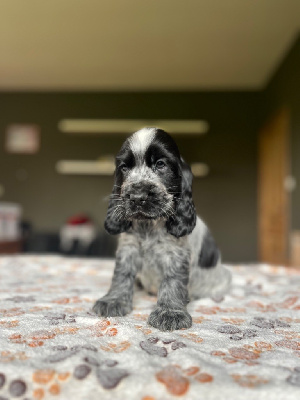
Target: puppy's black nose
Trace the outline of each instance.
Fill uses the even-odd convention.
[[[147,200],[148,194],[146,193],[131,193],[130,196],[130,203],[133,205],[141,205],[145,204],[146,200]]]

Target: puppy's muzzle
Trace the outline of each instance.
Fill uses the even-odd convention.
[[[140,219],[141,218],[154,218],[157,216],[157,212],[159,200],[159,190],[154,184],[145,182],[139,182],[124,186],[123,197],[124,198],[128,216]]]

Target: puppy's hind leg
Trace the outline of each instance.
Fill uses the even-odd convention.
[[[201,250],[196,265],[191,266],[189,282],[188,288],[190,300],[193,300],[205,297],[221,298],[230,290],[231,282],[231,272],[221,264],[221,258],[220,253],[210,232],[207,230],[202,243]]]
[[[205,268],[198,266],[193,267],[190,273],[189,285],[188,286],[189,296],[190,300],[195,300],[201,298],[207,297],[211,297],[217,299],[221,298],[230,290],[231,282],[231,274],[229,270],[224,267],[220,262],[216,266],[209,268]]]

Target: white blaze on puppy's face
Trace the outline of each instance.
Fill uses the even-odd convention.
[[[129,140],[130,147],[136,159],[140,159],[144,158],[145,153],[155,136],[156,130],[155,128],[144,128],[134,133]]]
[[[147,150],[154,138],[156,132],[156,128],[143,128],[133,134],[129,140],[129,144],[136,161],[137,165],[130,173],[130,180],[136,180],[134,181],[146,179],[147,180],[151,179],[151,178],[155,180],[155,175],[151,169],[145,164],[145,154]]]

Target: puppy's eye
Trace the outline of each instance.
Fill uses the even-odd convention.
[[[128,171],[128,167],[127,166],[123,164],[120,168],[123,173],[124,173]]]
[[[166,165],[164,161],[160,160],[159,159],[156,163],[155,168],[156,166],[156,169],[162,170]]]

